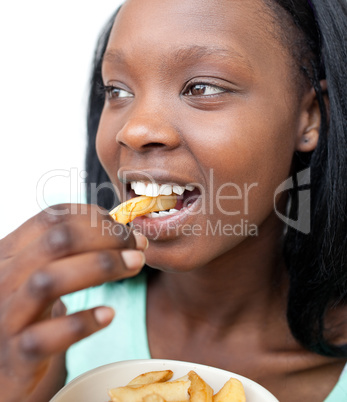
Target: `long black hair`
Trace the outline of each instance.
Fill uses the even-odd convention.
[[[347,72],[346,68],[347,54],[347,2],[343,0],[275,0],[277,4],[289,13],[296,26],[306,39],[306,45],[300,49],[302,55],[298,59],[301,71],[308,79],[315,90],[321,113],[321,123],[319,141],[317,147],[310,157],[309,165],[311,173],[311,229],[308,235],[289,227],[284,245],[284,254],[289,272],[290,282],[287,316],[293,335],[308,349],[327,356],[347,356],[347,345],[332,345],[326,338],[325,318],[329,311],[347,304],[347,95]],[[327,111],[324,96],[320,83],[321,79],[326,79],[328,84],[329,112]],[[302,162],[303,155],[297,155]]]
[[[98,186],[111,181],[103,168],[96,153],[96,136],[101,115],[105,100],[105,96],[101,89],[103,84],[101,75],[102,59],[105,52],[112,27],[116,16],[119,10],[119,8],[107,22],[100,35],[96,46],[92,68],[87,116],[87,140],[86,165],[87,177],[86,181],[87,187],[87,202],[90,203],[94,200],[95,193],[92,197],[92,186]],[[112,209],[118,202],[116,198],[115,193],[106,188],[98,190],[96,196],[96,201],[98,205],[108,210]]]
[[[284,243],[284,256],[289,274],[289,289],[287,314],[289,326],[296,339],[307,349],[323,355],[347,357],[347,345],[336,345],[329,342],[325,330],[326,314],[333,309],[347,304],[347,98],[346,94],[347,86],[347,44],[346,40],[347,24],[347,1],[340,0],[263,0],[272,11],[278,26],[282,26],[282,36],[293,53],[293,59],[297,62],[299,71],[315,90],[321,113],[320,137],[317,147],[312,153],[296,153],[293,164],[297,172],[304,167],[310,167],[311,177],[311,227],[309,235],[288,227]],[[96,134],[105,97],[100,94],[98,88],[102,82],[101,75],[101,63],[117,11],[105,26],[97,45],[92,73],[88,113],[88,145],[86,163],[88,174],[88,183],[99,185],[110,180],[97,158],[95,146]],[[110,210],[116,201],[110,191],[98,194],[98,204]],[[326,106],[325,94],[320,84],[321,79],[326,79],[328,84],[329,113]],[[292,202],[293,212],[297,203]],[[287,26],[283,26],[283,21],[287,21]],[[92,199],[89,192],[88,203]]]

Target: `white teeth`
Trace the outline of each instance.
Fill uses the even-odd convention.
[[[171,195],[172,193],[172,186],[168,184],[165,184],[160,186],[159,194],[162,195]]]
[[[146,184],[143,182],[135,182],[134,189],[133,189],[136,195],[145,195],[146,193]]]
[[[152,212],[146,215],[147,217],[155,219],[155,218],[164,217],[174,214],[180,211],[176,209],[171,209],[168,211],[166,211]]]
[[[170,212],[166,211],[159,211],[159,216],[162,217],[169,215],[170,215]]]
[[[185,190],[185,188],[177,185],[174,185],[173,188],[173,192],[177,194],[178,195],[182,195]]]
[[[156,197],[159,195],[170,195],[174,193],[178,195],[182,195],[185,190],[193,191],[195,187],[191,185],[184,186],[165,184],[160,185],[156,183],[150,183],[146,184],[145,182],[139,181],[132,181],[131,184],[131,188],[135,193],[137,195],[144,195],[152,197]]]
[[[185,185],[185,189],[189,191],[193,191],[195,187],[191,185],[187,185],[186,187]]]
[[[160,217],[159,213],[155,212],[152,212],[146,216],[149,216],[151,218],[159,218]]]
[[[157,197],[159,194],[159,185],[155,183],[148,183],[146,188],[146,192],[145,195],[151,197]]]

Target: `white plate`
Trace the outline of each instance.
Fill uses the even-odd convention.
[[[192,369],[196,372],[213,388],[214,392],[218,391],[231,376],[240,380],[244,386],[247,402],[279,402],[271,393],[261,386],[253,381],[237,374],[216,368],[208,366],[180,361],[155,359],[149,360],[135,360],[123,361],[102,366],[85,373],[70,382],[61,390],[56,395],[50,402],[106,402],[110,400],[108,396],[108,390],[120,386],[124,386],[135,377],[145,372],[152,371],[169,369],[174,372],[173,379],[178,378],[186,374]]]

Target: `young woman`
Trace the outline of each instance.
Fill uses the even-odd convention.
[[[89,202],[98,201],[106,210],[90,205],[76,214],[76,206],[55,206],[56,213],[42,212],[1,241],[0,298],[1,302],[0,369],[1,401],[47,401],[64,383],[66,375],[63,353],[69,347],[66,363],[69,379],[90,368],[113,361],[135,358],[168,358],[206,364],[239,373],[264,385],[281,401],[343,401],[347,394],[347,378],[342,373],[347,357],[346,298],[347,213],[346,168],[346,24],[347,8],[344,0],[218,0],[127,0],[106,28],[96,51],[89,110],[89,143],[87,156],[90,190]],[[112,222],[106,212],[115,205],[109,182],[115,186],[121,202],[143,192],[155,195],[166,187],[180,195],[175,211],[138,218],[132,224],[137,230]],[[300,171],[309,174],[310,189],[301,179]],[[66,317],[59,299],[63,295],[69,313]],[[151,272],[138,274],[146,260]],[[286,226],[282,219],[287,210],[291,219]],[[310,195],[310,210],[303,209]],[[107,326],[89,339],[85,337]]]

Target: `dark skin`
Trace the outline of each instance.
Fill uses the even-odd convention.
[[[193,182],[201,185],[207,212],[189,217],[185,224],[200,226],[205,234],[208,222],[239,223],[243,217],[259,227],[259,236],[186,236],[181,232],[164,234],[157,239],[150,239],[150,246],[146,253],[147,263],[161,270],[148,285],[148,337],[152,357],[177,359],[202,363],[240,373],[262,384],[282,401],[318,401],[327,396],[337,381],[345,361],[322,357],[306,351],[292,338],[286,319],[286,296],[288,283],[281,254],[282,224],[274,214],[272,196],[278,185],[290,175],[292,157],[295,150],[308,151],[314,150],[318,139],[320,116],[314,91],[302,80],[300,90],[290,53],[273,33],[276,28],[260,1],[147,1],[129,0],[119,13],[107,49],[102,72],[105,85],[111,85],[121,90],[111,93],[106,101],[98,131],[97,148],[101,163],[121,192],[123,171],[149,172],[157,183],[165,183],[174,175],[184,182]],[[249,214],[244,213],[240,200],[224,201],[223,210],[242,210],[240,215],[227,215],[217,208],[216,191],[225,183],[231,181],[241,186],[245,183],[259,183],[249,193]],[[214,186],[208,181],[210,168],[214,171]],[[222,195],[234,195],[232,188],[224,188]],[[130,180],[139,180],[138,175],[129,173]],[[211,50],[203,53],[202,46]],[[203,90],[196,84],[205,84]]]
[[[204,212],[185,217],[184,223],[189,226],[198,225],[204,235],[187,235],[178,227],[150,240],[146,255],[147,263],[159,271],[148,284],[148,338],[152,357],[177,359],[208,364],[241,374],[258,382],[270,390],[281,401],[322,401],[337,382],[345,361],[323,357],[306,351],[293,339],[286,321],[286,295],[288,284],[281,252],[283,226],[273,209],[273,195],[278,185],[290,175],[293,153],[297,150],[309,152],[315,148],[318,140],[320,117],[314,92],[305,82],[300,91],[290,53],[274,34],[278,28],[267,13],[261,0],[128,0],[120,12],[113,28],[102,70],[104,84],[118,88],[107,95],[97,138],[98,155],[110,178],[122,195],[125,186],[121,181],[125,171],[133,171],[132,180],[140,180],[141,172],[150,173],[158,183],[175,182],[179,184],[196,183],[202,191],[197,204]],[[67,318],[58,300],[64,294],[108,281],[137,275],[144,262],[142,251],[146,249],[146,238],[132,234],[128,237],[102,234],[101,222],[107,218],[90,205],[87,213],[69,214],[55,218],[44,212],[35,217],[0,242],[0,321],[1,325],[0,350],[0,401],[9,402],[20,400],[46,402],[63,384],[65,377],[63,352],[73,343],[106,326],[112,320],[113,312],[107,309],[87,311]],[[237,225],[243,218],[258,227],[258,236],[205,235],[208,224]],[[240,187],[256,183],[247,194],[240,198],[216,200],[217,191],[222,188],[220,195],[235,196],[235,187],[221,187],[230,181]],[[90,227],[91,214],[97,217],[98,227]],[[209,180],[213,168],[213,184]],[[121,254],[126,248],[131,254]]]
[[[147,241],[142,235],[135,236],[127,229],[129,236],[102,235],[102,220],[109,219],[111,225],[119,225],[103,214],[94,206],[89,206],[78,213],[57,216],[45,211],[34,217],[1,241],[0,282],[0,298],[1,302],[0,317],[1,328],[0,339],[1,354],[0,371],[1,402],[23,401],[36,402],[49,400],[63,385],[65,380],[64,351],[73,343],[107,326],[112,320],[114,313],[111,309],[103,307],[86,311],[69,316],[64,316],[64,309],[58,298],[67,293],[112,280],[117,280],[135,275],[142,268],[144,261],[143,251]],[[70,205],[61,205],[59,210],[70,210]],[[91,216],[96,224],[91,228]]]

